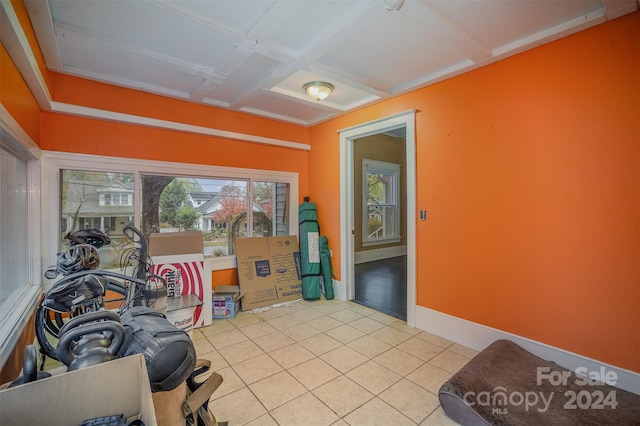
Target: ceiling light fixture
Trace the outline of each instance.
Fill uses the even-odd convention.
[[[313,99],[317,101],[323,100],[331,94],[334,89],[333,85],[329,83],[321,81],[315,81],[307,83],[303,86],[304,91]]]
[[[405,0],[384,0],[385,6],[385,8],[389,11],[399,11],[402,7],[403,5]]]

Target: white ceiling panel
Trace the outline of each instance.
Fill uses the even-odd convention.
[[[197,21],[201,21],[210,25],[215,28],[222,29],[230,33],[243,37],[247,37],[264,17],[269,14],[276,4],[275,0],[224,0],[202,1],[167,0],[156,1],[166,7],[174,10]]]
[[[68,31],[64,36],[64,42],[60,51],[65,63],[65,71],[78,75],[102,81],[139,89],[151,89],[155,92],[180,94],[179,97],[187,97],[188,93],[202,83],[202,77],[192,68],[188,67],[183,64],[164,61],[154,57],[150,57],[131,50],[123,49],[100,40],[92,39]],[[91,51],[91,55],[83,54],[87,51]]]
[[[110,83],[305,125],[312,125],[360,106],[425,86],[637,10],[639,0],[265,0],[104,0],[94,1],[62,0],[25,0],[26,6],[48,67],[53,70]],[[327,81],[335,86],[334,93],[319,103],[307,97],[302,90],[304,83],[315,80]]]
[[[268,75],[276,68],[281,65],[281,63],[268,57],[258,54],[253,54],[248,58],[227,78],[212,92],[212,96],[225,102],[231,103],[237,101],[248,94],[252,90]]]
[[[422,15],[420,22],[409,19],[407,15],[411,16],[411,11],[398,13],[390,12],[383,7],[371,8],[348,28],[340,33],[330,42],[335,46],[317,60],[333,69],[344,70],[360,81],[390,93],[398,86],[464,61],[466,57],[447,43],[446,36],[423,29],[433,27],[432,23],[436,21],[435,16],[430,14],[418,3],[406,4],[407,9],[419,10]],[[392,28],[392,31],[380,31],[385,28]]]
[[[273,24],[265,22],[255,35],[258,39],[266,37],[275,44],[291,51],[296,57],[300,57],[314,47],[323,43],[334,34],[348,28],[355,19],[364,11],[371,8],[372,2],[368,0],[338,1],[317,0],[281,2],[280,7],[275,10],[270,20]]]
[[[274,93],[263,92],[248,101],[240,110],[273,118],[283,120],[289,117],[287,120],[295,123],[302,124],[306,123],[312,120],[329,118],[335,114],[335,111],[329,110],[317,103],[313,104],[284,97]]]
[[[205,23],[147,1],[129,1],[70,1],[52,2],[52,14],[56,27],[63,30],[67,28],[84,34],[89,37],[103,40],[149,54],[154,53],[161,57],[172,58],[206,67],[214,67],[228,55],[242,39],[229,33],[215,28]]]
[[[604,8],[601,0],[559,0],[513,1],[434,0],[429,2],[434,9],[441,11],[444,15],[461,27],[470,36],[489,49],[494,49],[520,39],[556,26],[580,16]]]

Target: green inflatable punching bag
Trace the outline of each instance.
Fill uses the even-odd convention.
[[[314,300],[321,298],[320,275],[319,228],[317,217],[317,212],[315,203],[308,202],[308,197],[305,201],[299,205],[299,228],[300,250],[301,269],[302,285],[302,297],[306,300]]]
[[[334,291],[332,279],[333,279],[333,272],[331,260],[331,253],[330,248],[328,242],[328,238],[325,236],[321,236],[319,239],[320,257],[320,267],[323,280],[325,298],[328,300],[334,299]]]

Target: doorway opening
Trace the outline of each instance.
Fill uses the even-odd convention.
[[[404,236],[396,235],[398,242],[389,234],[384,234],[393,247],[386,243],[379,248],[368,246],[365,254],[358,254],[358,265],[362,256],[367,257],[396,259],[396,266],[400,260],[400,268],[404,268],[404,276],[400,275],[399,279],[406,283],[403,289],[406,293],[399,295],[406,299],[406,311],[403,317],[411,327],[415,325],[416,277],[416,252],[415,229],[416,222],[415,153],[415,110],[403,113],[359,125],[340,131],[341,151],[340,161],[341,171],[341,253],[342,287],[336,292],[337,296],[345,300],[355,300],[366,297],[364,293],[356,295],[356,247],[362,246],[362,241],[368,239],[362,237],[368,227],[361,225],[366,222],[367,213],[357,212],[355,208],[356,198],[364,199],[362,193],[356,190],[356,176],[355,158],[356,160],[355,147],[357,141],[374,135],[385,134],[390,135],[404,133],[405,137],[404,157],[402,161],[404,166],[404,188],[400,191],[405,197],[404,209],[399,212],[405,227]],[[356,219],[356,215],[361,215],[362,221]],[[382,263],[380,260],[372,263]]]
[[[354,253],[355,265],[354,270],[355,302],[392,316],[406,321],[407,292],[406,273],[406,244],[407,228],[404,216],[406,210],[406,177],[405,126],[353,140],[354,154]]]

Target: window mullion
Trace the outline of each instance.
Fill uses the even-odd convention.
[[[255,235],[253,235],[253,215],[254,217],[253,210],[253,179],[249,179],[247,185],[246,205],[247,207],[247,237],[251,237]]]

